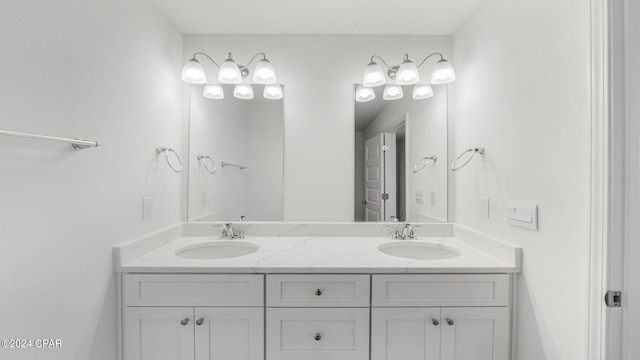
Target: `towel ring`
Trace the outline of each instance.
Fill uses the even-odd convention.
[[[485,151],[485,149],[482,145],[482,147],[472,148],[465,150],[462,154],[457,157],[455,161],[451,164],[451,169],[452,171],[456,171],[466,166],[471,160],[475,155],[477,153],[481,155],[484,155]],[[459,166],[456,167],[457,162],[468,152],[472,152],[472,154],[464,163]]]
[[[427,156],[423,158],[417,163],[414,165],[413,169],[413,173],[417,173],[426,167],[426,163],[427,164],[429,160],[431,160],[435,163],[437,160],[437,155],[433,155],[431,156]]]
[[[161,155],[159,154],[164,153],[165,157],[165,159],[168,165],[174,172],[179,173],[181,172],[183,168],[181,160],[179,156],[176,151],[170,148],[162,147],[157,147],[156,150],[156,155]],[[177,168],[173,166],[169,160],[168,152],[172,152],[175,156],[178,162],[178,166]]]
[[[217,168],[214,161],[210,156],[198,154],[197,159],[210,174],[215,174],[217,170]],[[207,160],[211,160],[210,161],[213,167],[213,170],[209,168],[208,163],[207,165]]]

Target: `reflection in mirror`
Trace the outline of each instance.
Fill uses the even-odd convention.
[[[355,101],[355,184],[354,217],[356,221],[392,221],[396,218],[400,221],[423,222],[447,222],[447,89],[445,85],[433,86],[433,96],[425,99],[415,100],[410,96],[413,87],[403,87],[408,96],[392,101],[383,99],[383,86],[374,87],[375,99],[364,102]]]
[[[255,95],[253,99],[243,100],[234,98],[234,85],[222,85],[225,97],[216,101],[202,96],[204,85],[192,85],[190,97],[189,184],[188,221],[235,221],[244,215],[248,221],[282,221],[283,193],[284,112],[282,99],[266,99],[262,96],[265,86],[253,84]]]

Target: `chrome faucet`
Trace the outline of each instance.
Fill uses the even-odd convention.
[[[391,219],[395,225],[394,230],[391,237],[394,240],[405,240],[409,239],[411,240],[416,239],[415,226],[404,222],[400,223],[396,217],[392,216]]]
[[[223,228],[222,231],[222,238],[237,239],[245,239],[244,235],[243,230],[242,230],[244,226],[235,224],[232,222],[230,223],[226,223]],[[238,220],[238,222],[242,222],[245,220],[245,216],[241,216]]]

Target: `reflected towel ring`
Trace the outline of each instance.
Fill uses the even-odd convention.
[[[427,161],[431,160],[435,163],[437,160],[437,155],[433,155],[431,156],[427,156],[423,158],[417,163],[414,165],[413,169],[413,173],[417,173],[426,167]]]
[[[157,147],[156,150],[156,155],[161,155],[159,154],[164,153],[165,157],[165,159],[168,165],[174,172],[179,173],[181,172],[183,168],[181,160],[177,152],[174,150],[170,148],[162,147]],[[168,152],[172,152],[175,156],[178,162],[178,168],[174,167],[169,160]]]
[[[197,159],[210,174],[215,174],[217,170],[217,168],[214,161],[210,156],[198,154]],[[207,160],[211,160],[210,161],[213,167],[213,170],[209,168],[208,163],[207,165]]]
[[[479,155],[484,155],[485,151],[485,149],[483,146],[475,148],[470,148],[466,150],[460,155],[456,158],[456,159],[451,165],[451,169],[452,171],[456,171],[462,168],[468,164],[475,155],[477,153],[481,154]],[[472,155],[462,164],[461,165],[456,167],[456,163],[468,152],[472,152]]]

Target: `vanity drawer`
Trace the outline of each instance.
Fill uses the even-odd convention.
[[[315,360],[320,359],[343,360],[369,360],[369,308],[306,308],[300,309],[268,308],[267,313],[267,360]]]
[[[412,307],[431,306],[509,306],[509,274],[495,274],[443,275],[373,275],[372,286],[372,306],[377,307],[399,307],[408,306]]]
[[[124,294],[125,306],[230,306],[234,307],[253,306],[263,306],[264,298],[264,275],[218,275],[204,274],[200,275],[128,274],[124,276]]]
[[[368,307],[370,296],[370,275],[267,275],[267,306],[272,307]]]

